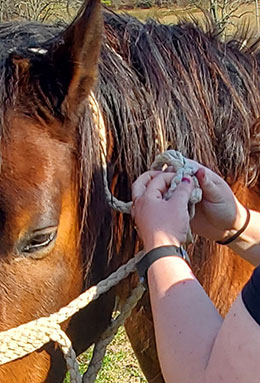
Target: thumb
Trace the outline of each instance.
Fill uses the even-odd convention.
[[[192,191],[194,188],[194,184],[192,178],[188,176],[186,176],[182,178],[182,180],[177,186],[172,196],[169,201],[176,204],[176,203],[181,204],[187,205],[191,196]]]
[[[208,174],[207,173],[205,168],[201,168],[196,172],[196,176],[203,193],[203,199],[205,199],[213,203],[216,203],[222,200],[221,194],[218,186],[210,179],[210,175]]]

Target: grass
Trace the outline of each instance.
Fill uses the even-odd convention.
[[[182,8],[175,6],[176,7],[165,8],[153,7],[146,9],[135,8],[127,11],[123,10],[117,11],[120,13],[127,13],[143,21],[145,21],[150,18],[155,19],[163,23],[169,24],[178,22],[178,20],[185,17],[187,18],[201,13],[198,8],[192,7]]]
[[[147,382],[139,367],[138,363],[127,337],[123,327],[121,327],[116,336],[107,349],[107,352],[104,358],[102,368],[99,372],[95,383],[145,383]],[[80,372],[83,374],[86,370],[92,355],[92,348],[79,357]],[[69,375],[67,376],[63,383],[70,383]]]
[[[124,10],[124,9],[116,11],[119,13],[127,13],[145,22],[148,18],[153,18],[164,24],[174,24],[183,19],[190,20],[196,20],[203,25],[205,20],[205,16],[200,9],[194,6],[189,6],[183,7],[175,5],[163,8],[154,6],[147,9],[136,8]],[[229,25],[230,32],[238,26],[242,24],[248,25],[252,31],[256,30],[257,21],[255,11],[255,5],[253,2],[249,4],[242,4],[235,13],[231,21],[234,23],[235,27]],[[64,17],[68,23],[76,14],[78,8],[72,5],[70,8],[70,17],[67,13],[67,8],[62,5],[57,5],[55,11],[48,21],[51,22],[64,19]],[[111,0],[101,0],[105,6],[111,6]]]
[[[174,24],[183,19],[188,20],[196,20],[203,25],[205,20],[205,15],[196,7],[192,6],[183,8],[175,5],[167,8],[152,7],[148,9],[143,9],[137,8],[125,11],[123,10],[118,11],[119,13],[124,12],[128,13],[133,16],[143,21],[145,21],[150,18],[153,18],[164,24]],[[232,21],[232,25],[229,26],[230,31],[238,29],[244,24],[248,26],[250,30],[255,33],[257,25],[255,10],[255,3],[249,4],[244,4],[239,7],[235,13],[230,21]]]

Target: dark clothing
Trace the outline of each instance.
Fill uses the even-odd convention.
[[[244,287],[242,291],[242,299],[245,306],[250,314],[259,325],[260,325],[260,266],[258,266],[254,271],[250,279]]]

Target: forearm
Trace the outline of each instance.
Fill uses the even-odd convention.
[[[247,382],[254,383],[258,383],[260,374],[259,354],[260,348],[260,337],[259,324],[250,316],[243,303],[240,295],[239,295],[226,317],[220,330],[216,338],[209,360],[207,368],[205,372],[205,383],[243,383]]]
[[[148,271],[148,281],[153,314],[157,347],[162,370],[166,383],[171,383],[175,381],[179,383],[259,383],[260,367],[258,356],[260,348],[260,339],[259,324],[251,317],[239,295],[224,321],[222,319],[187,265],[182,259],[175,257],[167,257],[160,259],[151,265]]]
[[[230,248],[242,257],[251,263],[256,266],[260,264],[260,212],[255,211],[250,209],[250,219],[249,224],[246,230],[234,241],[229,244]],[[230,232],[230,236],[234,234],[234,232]],[[245,212],[243,218],[245,221]]]
[[[148,279],[153,315],[158,352],[163,374],[167,383],[170,383],[175,380],[180,383],[201,383],[204,379],[205,371],[216,336],[222,324],[222,320],[212,303],[198,282],[193,275],[187,264],[181,259],[177,257],[168,257],[157,260],[148,270]]]

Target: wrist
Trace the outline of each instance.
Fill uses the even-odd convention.
[[[247,229],[250,222],[250,210],[245,207],[241,207],[244,209],[240,209],[241,214],[238,218],[237,222],[239,222],[238,224],[234,225],[234,229],[228,230],[225,238],[219,241],[216,242],[219,244],[224,245],[228,245],[232,243],[237,239],[241,237],[241,235],[244,235],[246,230]],[[244,218],[244,214],[242,212],[243,210],[246,216]],[[242,223],[242,218],[244,221],[243,226]]]
[[[237,212],[235,221],[231,230],[233,234],[239,230],[240,230],[243,225],[245,224],[247,217],[247,208],[244,206],[238,201],[237,202]]]
[[[163,232],[156,232],[148,238],[144,240],[144,249],[146,253],[152,250],[152,249],[164,246],[175,246],[180,247],[181,243],[177,238],[175,235],[171,235]]]
[[[173,259],[180,258],[191,266],[190,260],[188,255],[186,251],[181,247],[170,245],[172,246],[163,246],[155,248],[146,253],[136,265],[137,270],[141,281],[147,289],[147,274],[149,269],[156,263],[163,258],[169,258]],[[170,263],[167,260],[166,263]]]
[[[247,217],[247,210],[236,198],[235,200],[236,204],[235,209],[236,210],[234,214],[233,215],[233,221],[231,225],[225,229],[220,230],[220,227],[214,234],[214,238],[212,235],[212,239],[216,241],[221,241],[225,239],[226,238],[232,237],[237,232],[241,229],[246,221]]]

